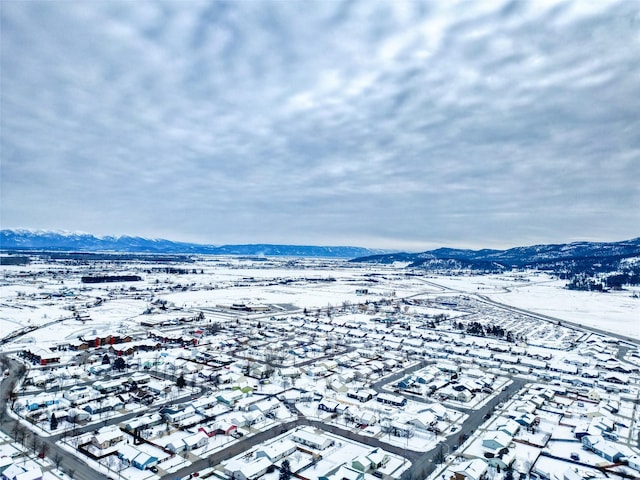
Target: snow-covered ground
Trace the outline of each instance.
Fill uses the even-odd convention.
[[[441,276],[429,278],[429,281],[447,288],[453,292],[484,295],[497,302],[590,327],[640,339],[640,298],[634,294],[640,292],[640,287],[629,287],[621,291],[598,292],[574,291],[564,288],[566,281],[554,279],[545,274],[534,272],[523,274],[519,273],[497,275]]]

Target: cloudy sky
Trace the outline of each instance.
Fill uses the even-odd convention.
[[[1,1],[1,226],[137,235],[207,243],[273,243],[362,246],[419,250],[441,246],[481,248],[583,240],[620,240],[640,236],[640,1],[401,1],[273,0],[235,1]]]

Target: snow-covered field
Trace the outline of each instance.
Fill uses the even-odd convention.
[[[88,272],[86,268],[75,266],[60,268],[39,264],[24,267],[4,266],[0,269],[0,336],[3,337],[24,327],[41,325],[64,319],[68,320],[26,335],[22,341],[38,342],[74,338],[95,329],[137,328],[152,299],[162,299],[187,312],[237,303],[271,305],[282,310],[327,308],[350,304],[372,302],[385,298],[430,298],[450,295],[477,294],[507,305],[583,325],[640,339],[640,307],[639,288],[607,293],[572,291],[563,288],[566,283],[535,272],[494,275],[468,275],[417,277],[404,275],[403,270],[385,266],[360,268],[343,262],[296,262],[291,265],[281,262],[265,264],[243,260],[229,260],[225,262],[209,261],[186,265],[190,273],[179,275],[153,271],[144,265],[127,265],[127,272],[141,273],[142,281],[112,284],[81,284],[80,277]],[[410,314],[438,314],[438,308],[413,306],[406,311]],[[92,319],[84,325],[73,319],[73,309],[85,311]],[[367,294],[356,294],[356,289],[367,289]],[[454,310],[444,311],[450,317],[457,315]]]
[[[640,339],[640,294],[640,287],[629,287],[623,291],[597,292],[574,291],[564,288],[566,281],[554,279],[547,275],[534,272],[523,274],[519,272],[514,274],[492,275],[453,276],[449,277],[441,276],[429,278],[429,281],[447,288],[453,293],[479,294],[487,297],[494,301],[518,308],[614,333]]]

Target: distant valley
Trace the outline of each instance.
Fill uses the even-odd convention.
[[[3,256],[2,263],[20,263],[15,260],[22,254],[46,251],[58,258],[78,258],[83,255],[94,258],[98,254],[116,255],[127,261],[133,254],[156,255],[146,259],[160,261],[187,261],[190,255],[222,255],[256,257],[261,258],[280,256],[318,258],[342,258],[357,263],[387,264],[406,263],[407,268],[443,272],[470,271],[480,273],[496,273],[516,269],[524,269],[546,271],[568,281],[568,287],[583,290],[604,290],[630,284],[635,285],[640,284],[640,237],[618,242],[577,242],[565,244],[551,244],[517,247],[504,250],[483,249],[477,250],[443,248],[417,253],[394,252],[386,250],[347,246],[279,245],[269,244],[215,245],[190,243],[130,236],[96,236],[85,233],[67,233],[18,229],[0,230],[0,249],[13,255]]]

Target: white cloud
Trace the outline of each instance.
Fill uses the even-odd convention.
[[[276,2],[173,2],[20,2],[2,3],[2,218],[8,224],[110,233],[162,234],[211,242],[363,243],[492,246],[551,241],[580,237],[615,239],[638,235],[640,120],[640,51],[637,30],[640,6],[629,2]]]

